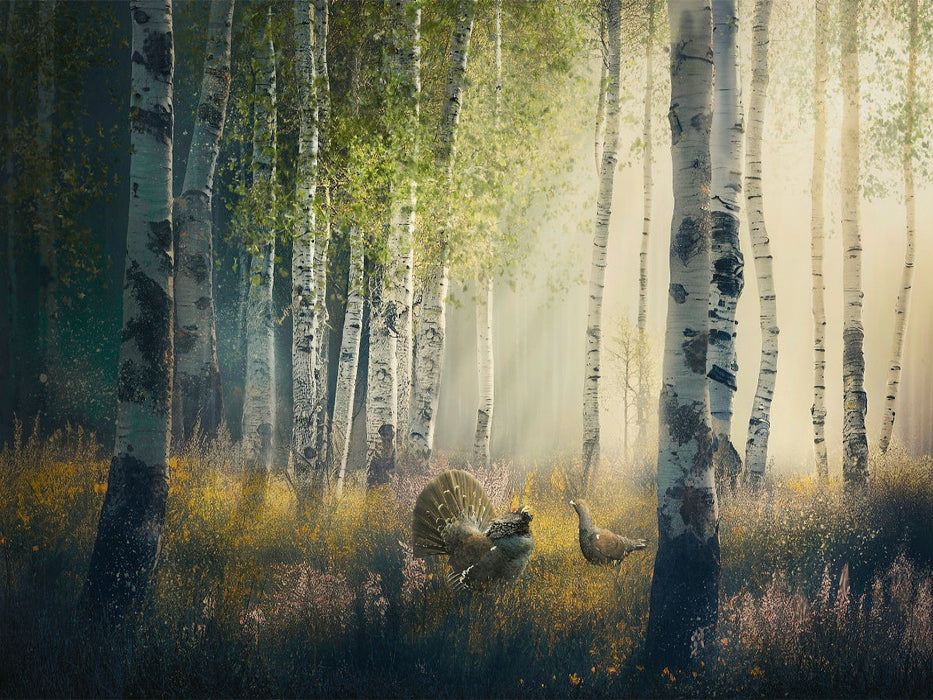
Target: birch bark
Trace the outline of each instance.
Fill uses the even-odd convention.
[[[599,462],[600,444],[599,403],[599,384],[601,376],[601,354],[602,312],[608,235],[619,138],[621,33],[621,0],[609,0],[607,8],[607,27],[609,62],[606,89],[606,121],[600,173],[590,275],[583,406],[583,488],[587,490]]]
[[[828,464],[825,437],[826,406],[825,401],[825,335],[826,319],[825,315],[823,263],[824,249],[824,197],[826,138],[826,85],[828,78],[828,0],[816,0],[815,5],[814,128],[814,150],[811,186],[811,256],[812,298],[814,337],[814,397],[811,410],[813,426],[815,463],[818,476],[823,482],[828,481]]]
[[[596,4],[599,8],[600,22],[599,33],[601,66],[594,131],[594,161],[598,177],[601,171],[601,162],[600,143],[602,139],[606,115],[606,100],[607,74],[609,63],[606,31],[607,31],[606,23],[607,15],[603,1]]]
[[[915,97],[917,57],[919,0],[911,0],[909,22],[909,45],[904,137],[902,159],[905,201],[906,237],[904,267],[902,272],[901,289],[895,307],[895,324],[879,444],[882,453],[886,452],[890,443],[895,417],[895,408],[899,386],[905,334],[910,304],[914,263],[915,225],[916,219],[913,168],[913,147],[915,124]]]
[[[764,216],[762,181],[761,148],[768,82],[768,29],[772,0],[757,0],[753,28],[752,76],[746,163],[746,187],[749,223],[759,291],[762,343],[758,382],[749,423],[746,451],[746,468],[749,481],[753,487],[758,487],[765,478],[770,430],[770,409],[776,380],[778,353],[778,331],[772,257]]]
[[[176,200],[173,217],[178,247],[175,281],[175,335],[174,442],[181,445],[190,438],[198,418],[204,433],[214,435],[223,415],[221,387],[217,359],[213,288],[213,250],[212,209],[213,179],[222,136],[230,87],[231,38],[234,0],[211,0],[205,61],[199,101],[181,196]]]
[[[652,668],[685,668],[690,661],[692,646],[712,638],[717,620],[720,556],[718,527],[719,515],[713,468],[706,367],[710,278],[710,174],[709,143],[712,108],[713,53],[711,8],[705,0],[668,0],[671,36],[671,105],[669,114],[672,142],[674,209],[671,226],[670,279],[660,409],[658,468],[658,548],[652,582],[646,642],[647,659]]]
[[[861,249],[859,202],[860,146],[859,141],[860,103],[858,37],[861,8],[861,0],[841,0],[840,11],[845,20],[841,22],[841,78],[843,97],[841,163],[843,263],[843,380],[844,402],[843,441],[843,478],[846,489],[859,489],[867,483],[868,471],[868,452],[865,424],[867,401],[864,385],[864,333],[862,319]]]
[[[414,363],[415,384],[412,391],[412,409],[410,433],[410,451],[417,460],[427,463],[432,450],[446,337],[446,307],[449,278],[449,236],[445,220],[437,231],[437,241],[432,260],[428,262],[423,296],[419,313],[418,333]],[[476,0],[460,0],[457,23],[451,38],[447,82],[434,152],[435,168],[442,182],[449,183],[455,151],[465,72],[476,7]]]
[[[712,276],[710,299],[710,331],[707,363],[710,395],[711,421],[714,443],[714,458],[718,473],[734,484],[741,467],[741,459],[732,443],[731,432],[737,365],[735,345],[736,329],[736,306],[744,285],[744,260],[740,247],[739,239],[742,186],[742,149],[745,128],[741,95],[741,77],[737,43],[738,27],[738,14],[735,0],[713,0],[712,7],[714,28],[713,35],[715,79],[714,109],[710,140],[710,153],[712,170],[711,213],[712,236],[711,240]]]
[[[331,423],[332,439],[335,451],[335,461],[339,464],[336,488],[336,496],[340,496],[344,485],[349,451],[362,324],[363,306],[364,243],[362,234],[358,226],[352,225],[350,229],[350,262],[346,308],[338,367],[333,416]]]
[[[274,339],[273,296],[275,237],[269,222],[260,220],[256,238],[259,244],[259,252],[250,256],[250,284],[246,313],[246,379],[242,423],[242,435],[251,453],[250,469],[259,474],[267,472],[272,466],[275,423]],[[268,20],[263,37],[256,49],[253,65],[255,80],[254,96],[255,100],[254,117],[252,170],[253,188],[261,188],[271,201],[274,197],[276,134],[276,93],[275,54]]]
[[[474,441],[473,456],[474,465],[488,467],[490,463],[490,448],[491,426],[494,408],[494,363],[492,325],[493,297],[493,279],[487,279],[483,285],[476,307],[478,385],[479,393],[479,400]]]
[[[324,483],[314,462],[315,448],[314,422],[317,400],[315,365],[318,354],[318,336],[315,324],[315,309],[318,303],[319,288],[316,284],[314,265],[316,243],[315,238],[315,206],[318,146],[316,91],[317,84],[314,57],[314,30],[311,1],[301,0],[294,5],[295,17],[294,27],[297,52],[296,60],[299,103],[299,131],[296,194],[299,212],[297,231],[293,240],[292,275],[293,338],[292,349],[293,426],[292,449],[296,479],[301,486],[320,493]]]
[[[144,597],[150,573],[156,564],[162,538],[169,476],[173,340],[172,327],[173,305],[172,170],[174,49],[171,0],[131,0],[132,31],[130,196],[125,267],[123,326],[118,365],[116,432],[115,446],[84,594],[92,610],[112,620],[120,620],[131,605]]]

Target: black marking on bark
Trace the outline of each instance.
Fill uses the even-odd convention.
[[[737,387],[734,373],[722,368],[718,365],[713,365],[708,374],[707,375],[709,379],[724,385],[733,391],[737,391]]]
[[[707,332],[703,331],[685,341],[682,345],[684,353],[686,365],[693,373],[706,374],[708,336]]]
[[[202,296],[196,301],[195,306],[200,310],[204,310],[208,309],[211,303],[211,298],[206,296]]]
[[[223,112],[215,106],[207,102],[203,102],[199,105],[197,115],[198,119],[204,122],[214,129],[219,130],[222,125],[224,117]]]
[[[175,350],[177,354],[184,354],[189,352],[194,349],[199,335],[195,326],[176,327],[175,336]]]
[[[698,221],[691,217],[685,217],[681,222],[675,235],[671,243],[671,252],[685,265],[701,248],[702,239],[701,228]]]
[[[147,242],[147,247],[151,252],[159,257],[159,263],[160,271],[167,276],[171,276],[173,271],[173,265],[172,250],[173,244],[172,223],[170,219],[166,219],[159,221],[149,222],[150,232]]]
[[[687,293],[683,285],[678,283],[672,283],[669,288],[669,294],[677,304],[682,304],[686,302],[687,298]]]
[[[126,321],[122,335],[122,342],[135,342],[141,357],[140,364],[127,360],[121,365],[118,383],[118,400],[136,403],[149,403],[151,408],[161,413],[169,410],[171,385],[170,385],[172,354],[172,298],[158,283],[143,272],[135,260],[126,271],[126,284],[139,309],[137,315]]]
[[[709,334],[709,343],[712,345],[718,345],[721,343],[726,343],[731,340],[733,334],[717,329],[710,329]]]
[[[132,111],[130,119],[133,131],[150,135],[159,142],[166,145],[170,145],[172,141],[173,129],[173,112],[162,105],[156,105],[151,111],[137,108]]]
[[[191,276],[199,286],[203,285],[207,278],[208,269],[206,260],[204,255],[200,254],[194,254],[190,255],[186,255],[183,264],[185,269]]]
[[[173,39],[172,32],[152,32],[147,35],[143,43],[143,52],[148,70],[157,78],[166,81],[170,78],[173,68],[174,59],[173,50]]]
[[[150,18],[148,14],[141,9],[137,8],[133,10],[133,19],[136,23],[141,25],[147,23]]]
[[[682,139],[683,130],[675,110],[680,105],[674,102],[670,107],[668,115],[671,131],[672,146],[676,144]]]

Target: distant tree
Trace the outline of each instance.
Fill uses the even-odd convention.
[[[756,488],[765,478],[770,431],[770,412],[776,380],[778,353],[778,331],[772,255],[764,218],[761,147],[769,78],[768,67],[769,26],[772,0],[756,0],[753,33],[752,79],[746,157],[746,192],[749,222],[759,290],[761,336],[761,356],[757,386],[749,422],[746,450],[746,470],[749,481]]]
[[[85,592],[90,609],[118,621],[132,604],[145,596],[149,576],[156,563],[161,543],[168,489],[173,353],[172,145],[174,120],[173,103],[174,52],[171,3],[164,0],[131,0],[130,9],[132,20],[131,129],[130,198],[125,269],[123,325],[119,357],[115,448],[108,477],[108,485],[89,566]]]
[[[213,186],[216,164],[222,136],[230,87],[231,38],[234,0],[212,0],[202,82],[194,129],[180,197],[175,202],[173,220],[178,248],[176,252],[175,297],[176,308],[175,339],[176,360],[173,417],[175,445],[183,444],[190,437],[198,420],[205,434],[214,435],[223,415],[221,387],[217,358],[213,287]]]
[[[672,143],[674,209],[671,226],[669,296],[659,412],[658,497],[658,545],[650,596],[650,610],[645,642],[648,661],[653,668],[683,668],[690,662],[692,648],[714,637],[718,614],[720,559],[718,508],[713,467],[706,361],[710,275],[710,192],[711,170],[709,152],[713,75],[712,18],[710,4],[702,0],[669,0],[671,92],[669,117]]]

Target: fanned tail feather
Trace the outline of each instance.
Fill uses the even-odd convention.
[[[452,521],[470,520],[481,533],[494,518],[493,508],[480,483],[470,474],[461,470],[451,470],[441,474],[427,484],[417,499],[413,514],[413,555],[419,557],[449,553],[446,549],[443,533],[445,526]]]

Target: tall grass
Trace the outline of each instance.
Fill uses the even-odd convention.
[[[578,552],[576,517],[568,505],[576,466],[562,460],[521,469],[505,464],[479,475],[498,506],[528,504],[534,511],[535,554],[517,584],[463,595],[444,586],[444,562],[411,558],[409,509],[421,486],[448,463],[442,459],[429,473],[403,471],[390,486],[369,493],[351,487],[339,502],[306,509],[297,502],[286,478],[272,477],[261,502],[243,497],[242,455],[225,434],[212,443],[197,443],[174,461],[165,538],[150,595],[129,625],[105,631],[82,613],[80,594],[106,483],[107,461],[91,435],[70,428],[46,440],[17,438],[0,456],[0,694],[13,696],[295,696],[567,697],[601,695],[928,695],[933,669],[933,537],[928,526],[933,507],[933,464],[896,455],[875,464],[871,488],[855,504],[805,478],[775,483],[771,498],[755,499],[743,494],[723,501],[721,532],[723,569],[720,626],[689,669],[670,668],[650,678],[641,663],[654,549],[630,555],[619,570],[589,566]],[[598,483],[591,505],[599,524],[656,542],[656,496],[632,475],[615,476]]]

